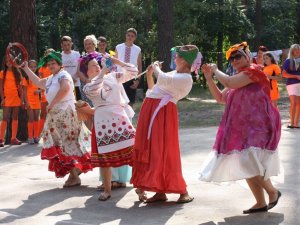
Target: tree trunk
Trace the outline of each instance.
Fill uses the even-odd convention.
[[[255,38],[254,45],[254,49],[257,49],[261,44],[261,32],[262,16],[262,0],[256,0],[255,11],[255,25],[254,23],[256,37]]]
[[[35,8],[36,0],[10,0],[10,26],[11,42],[19,42],[23,44],[28,51],[29,59],[37,59],[38,55],[37,54],[37,41],[36,36],[37,32],[36,23],[36,15]],[[27,114],[24,109],[20,109],[19,118],[19,122],[17,138],[23,141],[27,140]],[[9,141],[11,133],[10,134],[9,129],[6,136],[6,140]],[[11,128],[11,123],[9,123],[8,127]]]
[[[158,0],[158,57],[160,61],[164,61],[162,70],[167,71],[171,70],[170,69],[170,64],[171,58],[170,49],[172,48],[173,40],[173,13],[174,1],[172,0]]]
[[[35,8],[36,0],[10,0],[10,24],[11,42],[19,42],[23,44],[27,50],[29,55],[29,58],[33,59],[37,59],[37,41],[36,36],[37,32],[36,23],[36,15]]]
[[[217,40],[217,49],[218,55],[217,60],[218,68],[221,70],[223,70],[223,42],[224,38],[223,31],[223,12],[224,0],[219,0],[219,23],[218,27],[219,27],[218,31]]]
[[[300,0],[297,1],[296,12],[296,16],[297,20],[296,27],[296,38],[295,43],[300,43],[300,12],[299,14],[300,10]]]

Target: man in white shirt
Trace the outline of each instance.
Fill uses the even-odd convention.
[[[142,56],[140,47],[134,44],[134,40],[135,41],[137,37],[137,33],[136,29],[132,28],[129,28],[126,33],[126,39],[125,43],[120,44],[116,46],[116,57],[122,61],[128,63],[130,63],[134,65],[138,68],[140,74],[142,71]],[[135,102],[136,90],[138,88],[140,80],[132,80],[123,84],[127,95],[130,101],[130,105],[132,106]]]
[[[80,88],[80,80],[78,76],[77,75],[77,68],[80,56],[79,52],[72,50],[72,47],[73,43],[71,37],[67,36],[63,36],[61,39],[62,56],[62,63],[64,68],[72,77],[74,81],[76,97],[76,100],[80,100],[81,98],[80,91],[79,86]]]

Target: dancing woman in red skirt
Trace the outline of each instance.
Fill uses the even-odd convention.
[[[193,198],[188,195],[185,181],[182,175],[179,143],[178,130],[178,114],[176,105],[177,101],[185,97],[191,90],[193,81],[190,73],[192,65],[198,53],[198,48],[192,44],[174,48],[177,52],[175,61],[176,65],[176,70],[167,73],[161,72],[158,61],[148,67],[148,72],[147,77],[151,77],[153,73],[157,78],[157,82],[147,93],[140,112],[136,132],[133,161],[133,173],[131,182],[137,189],[136,191],[141,201],[144,200],[148,203],[152,202],[167,201],[166,193],[178,193],[180,196],[177,202],[182,203],[192,202]],[[157,192],[153,197],[146,199],[145,191]]]

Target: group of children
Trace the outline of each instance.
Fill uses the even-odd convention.
[[[4,56],[2,67],[3,69],[0,73],[0,91],[1,105],[3,110],[3,114],[0,131],[0,147],[4,147],[4,139],[8,123],[10,119],[10,115],[12,115],[12,131],[10,143],[12,145],[19,145],[23,142],[17,139],[19,109],[22,107],[27,110],[28,120],[27,128],[28,142],[30,144],[35,144],[39,143],[41,131],[42,131],[46,115],[46,111],[47,101],[42,90],[38,88],[29,80],[27,76],[23,77],[20,70],[12,66],[10,62]],[[38,63],[34,60],[30,60],[28,64],[31,70],[42,77],[46,77],[51,74],[47,67],[42,67],[38,70]]]

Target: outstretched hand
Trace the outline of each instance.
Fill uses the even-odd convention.
[[[218,69],[216,64],[203,64],[201,68],[201,70],[204,74],[205,78],[208,80],[213,78],[213,75],[216,71]]]
[[[20,66],[21,70],[22,69],[28,68],[28,62],[26,61],[24,61]]]
[[[203,73],[206,79],[209,80],[213,79],[213,72],[211,67],[210,64],[203,64],[201,68],[201,70]]]

